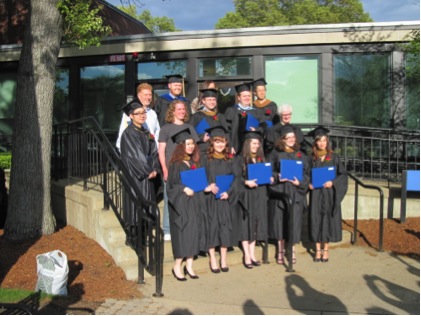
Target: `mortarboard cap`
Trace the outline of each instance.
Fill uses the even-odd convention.
[[[236,91],[238,94],[244,91],[250,91],[251,89],[251,87],[250,83],[241,83],[243,84],[238,84],[240,85],[235,86]]]
[[[207,129],[206,130],[207,133],[212,137],[220,136],[224,137],[228,137],[227,136],[228,131],[221,125],[216,125],[218,126],[211,127]]]
[[[167,78],[169,84],[170,83],[182,83],[183,76],[179,74],[173,74],[171,75],[166,75],[165,78]]]
[[[279,134],[280,137],[282,137],[289,133],[294,133],[294,131],[293,127],[289,124],[285,125],[283,125],[277,130]]]
[[[190,132],[190,128],[186,128],[182,130],[171,136],[172,141],[177,144],[185,142],[188,139],[193,139],[193,137]]]
[[[258,79],[254,81],[252,81],[252,84],[254,90],[257,86],[263,86],[267,85],[267,83],[264,78],[259,78],[261,79]]]
[[[262,141],[262,133],[260,131],[256,130],[254,131],[247,131],[245,137],[245,139],[257,139],[261,141]]]
[[[322,126],[319,126],[314,129],[315,130],[310,131],[307,135],[312,137],[314,138],[323,136],[327,136],[330,131],[330,130]]]
[[[217,98],[217,90],[215,89],[200,89],[202,90],[198,90],[202,93],[202,98],[213,97]]]
[[[121,108],[124,113],[128,116],[132,113],[135,109],[143,107],[143,106],[139,100],[136,99],[132,101],[125,105]]]

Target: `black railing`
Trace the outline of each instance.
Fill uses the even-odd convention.
[[[355,181],[355,185],[354,208],[354,231],[352,239],[352,243],[356,245],[358,238],[357,230],[358,232],[358,204],[359,192],[358,188],[361,186],[366,189],[377,190],[379,193],[379,240],[378,245],[379,251],[383,251],[383,242],[384,220],[383,222],[384,214],[383,216],[384,208],[384,196],[383,191],[380,187],[373,185],[369,185],[364,183],[359,179],[352,174],[348,172],[348,176]]]
[[[156,292],[153,296],[162,296],[163,270],[163,233],[160,226],[160,211],[155,201],[147,200],[137,188],[133,178],[129,174],[116,151],[96,121],[93,117],[87,117],[54,126],[53,145],[52,174],[55,180],[64,179],[72,179],[83,181],[84,190],[100,187],[103,193],[105,211],[111,207],[127,236],[127,241],[135,251],[138,257],[139,272],[138,283],[144,283],[144,269],[156,277]],[[128,197],[135,206],[137,221],[137,226],[134,232],[126,226],[123,213],[123,203]]]
[[[330,129],[330,140],[333,150],[338,153],[345,166],[347,171],[363,179],[380,180],[391,182],[401,182],[402,170],[420,170],[420,131],[400,131],[389,129],[349,126],[323,125]],[[296,125],[302,128],[304,134],[318,125],[298,124]],[[307,138],[307,141],[311,143],[313,139]]]

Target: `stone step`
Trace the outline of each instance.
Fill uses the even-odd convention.
[[[105,211],[101,210],[101,213],[99,217],[99,223],[100,227],[105,228],[117,227],[121,227],[121,226],[116,216],[112,210],[109,210]]]

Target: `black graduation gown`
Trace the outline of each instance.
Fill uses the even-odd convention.
[[[298,186],[296,186],[289,182],[280,182],[270,187],[275,191],[282,192],[288,194],[292,200],[294,216],[293,235],[293,243],[299,243],[301,239],[301,232],[303,213],[307,206],[307,202],[306,195],[310,179],[310,169],[308,156],[298,151],[288,153],[275,149],[269,154],[269,159],[272,164],[273,174],[275,182],[279,180],[280,164],[280,159],[303,160],[303,179]],[[282,200],[269,199],[269,237],[278,240],[285,239],[289,242],[289,228],[288,230],[289,215],[286,210],[286,206]]]
[[[174,98],[169,94],[168,93],[162,95],[158,97],[155,106],[154,104],[154,109],[157,114],[159,123],[161,128],[167,123],[165,120],[166,115],[170,103],[175,100],[182,100],[186,105],[188,113],[192,114],[191,113],[190,101],[184,97],[183,96],[179,96]]]
[[[154,139],[150,135],[149,131],[143,128],[139,128],[132,124],[131,123],[124,131],[121,138],[121,159],[123,164],[127,169],[131,178],[134,180],[137,188],[147,200],[154,200],[155,198],[154,185],[153,180],[148,179],[149,174],[154,171],[160,172],[160,168],[156,143]],[[135,213],[134,205],[129,198],[128,194],[124,194],[123,218],[127,226],[133,226],[137,225],[137,217]]]
[[[333,187],[328,189],[321,188],[310,191],[310,237],[315,242],[338,242],[342,240],[342,226],[341,203],[348,189],[348,179],[346,170],[338,155],[333,152],[330,156],[326,156],[323,162],[320,159],[312,160],[312,167],[316,168],[319,167],[336,166],[336,177],[333,181]]]
[[[267,121],[271,122],[273,127],[277,122],[278,124],[280,120],[278,115],[277,114],[277,106],[275,102],[268,100],[266,101],[269,103],[263,106],[259,106],[255,100],[254,105],[254,107],[258,114],[262,119],[262,122],[267,124]]]
[[[235,166],[236,162],[236,157],[228,160],[220,159],[209,159],[204,158],[204,167],[205,165],[208,183],[216,183],[216,176],[234,174],[234,179],[230,188],[227,192],[229,196],[228,200],[216,199],[215,195],[211,192],[205,193],[205,197],[207,216],[207,222],[208,232],[207,237],[208,249],[213,248],[218,246],[229,247],[237,245],[237,233],[235,229],[236,216],[238,204],[238,184],[239,177],[238,170]]]
[[[183,162],[178,162],[170,165],[167,186],[167,190],[169,205],[169,213],[171,240],[174,258],[192,257],[196,255],[201,251],[207,251],[205,238],[206,236],[206,215],[204,201],[204,192],[195,192],[192,197],[187,196],[183,191],[186,186],[181,181],[180,172],[192,169]],[[189,162],[190,166],[193,165]]]
[[[213,127],[221,125],[226,129],[228,130],[228,126],[224,115],[220,113],[215,114],[217,115],[211,116],[207,115],[204,111],[199,111],[194,114],[190,117],[189,124],[195,127],[203,120],[204,118],[211,128],[212,127]],[[203,142],[203,139],[206,133],[207,132],[199,134],[198,135],[200,139],[198,142],[198,145],[201,152],[202,156],[205,155],[208,149],[209,145],[209,141],[207,142]]]
[[[228,129],[230,137],[230,147],[234,148],[237,154],[241,153],[244,142],[246,131],[247,115],[253,115],[260,123],[262,120],[258,112],[254,108],[249,110],[244,110],[240,109],[238,105],[233,106],[228,108],[224,113],[226,121],[228,125]],[[259,127],[255,129],[264,133],[263,128]]]
[[[238,233],[238,240],[242,241],[246,240],[250,241],[259,240],[266,240],[268,236],[268,214],[267,203],[268,199],[267,194],[267,185],[262,185],[255,188],[249,188],[244,183],[247,178],[247,165],[242,156],[241,158],[241,169],[242,171],[240,181],[241,194],[239,196],[239,212],[237,217]]]

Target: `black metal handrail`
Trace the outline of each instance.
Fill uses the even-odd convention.
[[[345,126],[325,124],[324,126],[330,129],[330,140],[333,150],[340,155],[342,161],[347,170],[360,178],[376,180],[385,180],[389,182],[401,182],[401,175],[403,170],[420,170],[420,134],[419,130],[396,130],[388,128],[376,128],[352,126]],[[304,134],[318,125],[312,124],[296,124],[302,129]]]
[[[103,192],[104,210],[108,210],[110,206],[128,237],[127,241],[135,251],[138,257],[139,272],[138,283],[144,283],[144,269],[156,277],[156,291],[153,296],[162,296],[163,270],[163,234],[160,224],[160,211],[155,201],[147,200],[137,188],[134,180],[129,174],[114,147],[93,117],[87,117],[60,124],[54,126],[53,145],[53,166],[52,173],[55,180],[66,178],[82,180],[84,189],[88,191],[88,183],[98,185]],[[126,227],[123,216],[123,196],[127,196],[135,206],[137,214],[137,229],[135,233]]]
[[[358,190],[359,186],[368,189],[376,190],[380,193],[379,202],[379,222],[380,220],[379,227],[379,240],[378,247],[380,252],[384,251],[383,250],[383,239],[384,223],[383,219],[384,217],[383,213],[384,209],[384,196],[383,191],[380,187],[373,185],[369,185],[364,183],[359,179],[352,174],[348,172],[348,176],[355,181],[355,185],[354,208],[354,231],[352,239],[352,244],[356,244],[358,237],[357,233],[358,217],[358,199],[359,195]]]

